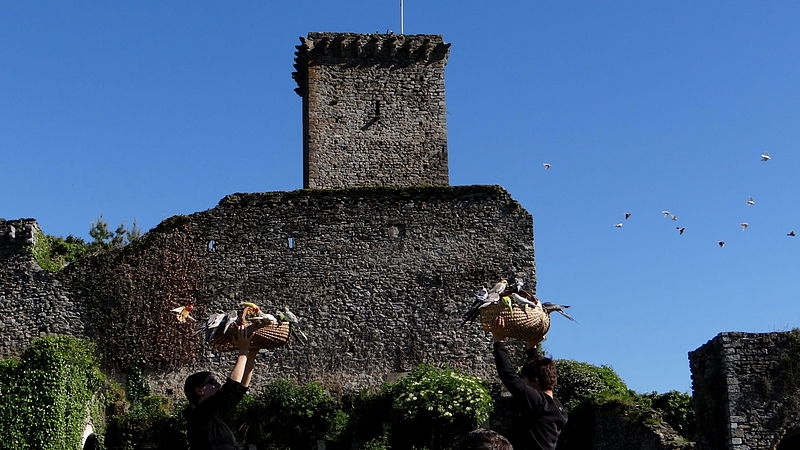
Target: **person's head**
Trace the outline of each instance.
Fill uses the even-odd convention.
[[[486,429],[477,429],[472,431],[458,441],[453,450],[512,450],[513,448],[509,441],[500,434],[494,431]]]
[[[535,356],[526,363],[521,370],[520,377],[524,379],[530,385],[536,389],[543,391],[553,390],[557,382],[557,372],[555,364],[552,359],[540,356]]]
[[[220,383],[216,380],[211,372],[198,372],[187,377],[184,386],[184,393],[191,405],[196,405],[217,392],[220,387]]]

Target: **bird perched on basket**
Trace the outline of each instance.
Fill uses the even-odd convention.
[[[475,299],[466,313],[462,322],[461,327],[468,322],[475,321],[480,314],[480,310],[499,301],[499,293],[496,292],[490,293],[484,286],[479,292],[475,294]]]
[[[176,313],[177,315],[176,317],[179,323],[185,323],[187,319],[191,319],[192,321],[196,320],[190,314],[194,308],[193,303],[189,303],[185,305],[175,308],[169,311]]]
[[[499,294],[506,290],[508,283],[506,279],[502,279],[497,283],[495,284],[493,288],[489,291],[489,294],[495,293]]]
[[[516,293],[512,293],[510,297],[516,302],[519,304],[534,307],[534,308],[540,305],[540,303],[536,297],[534,297],[534,301],[532,301]]]
[[[542,307],[548,315],[552,312],[556,311],[571,321],[575,321],[575,319],[565,312],[564,309],[569,308],[569,305],[561,305],[553,303],[547,302],[542,303]]]
[[[299,320],[296,315],[289,310],[288,306],[284,306],[283,312],[279,310],[275,312],[280,321],[287,322],[289,323],[289,328],[291,333],[294,337],[302,342],[307,342],[307,337],[298,326]]]

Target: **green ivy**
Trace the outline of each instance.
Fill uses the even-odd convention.
[[[19,360],[5,360],[0,363],[0,429],[4,433],[0,442],[0,449],[33,448],[47,450],[75,449],[79,447],[85,419],[91,408],[92,403],[98,401],[95,395],[105,383],[105,378],[100,372],[95,357],[94,346],[87,341],[64,336],[38,338],[21,355]]]

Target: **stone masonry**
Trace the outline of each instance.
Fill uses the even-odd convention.
[[[707,343],[689,354],[692,373],[693,397],[698,423],[697,450],[732,450],[783,449],[790,440],[796,441],[800,430],[800,422],[796,419],[800,414],[800,334],[793,332],[755,333],[727,332],[718,335]]]
[[[15,313],[31,308],[42,296],[69,305],[89,300],[80,288],[83,280],[106,269],[109,264],[129,264],[127,271],[103,275],[138,281],[108,295],[120,296],[157,282],[142,275],[165,258],[157,236],[172,237],[185,244],[185,258],[199,261],[170,263],[157,268],[158,276],[188,280],[186,290],[199,318],[212,311],[235,309],[240,301],[251,300],[269,310],[287,305],[301,318],[309,340],[305,346],[295,341],[266,355],[256,375],[262,380],[281,376],[301,381],[316,380],[333,389],[352,390],[378,385],[394,373],[409,370],[421,363],[447,364],[488,379],[493,376],[490,340],[478,324],[458,325],[477,288],[504,277],[518,276],[534,282],[532,217],[499,186],[466,186],[462,187],[358,188],[335,190],[313,190],[229,195],[214,209],[171,219],[145,235],[142,243],[125,247],[111,259],[104,257],[87,258],[62,270],[59,279],[34,267],[29,252],[22,276],[49,276],[36,286],[40,295],[14,295],[12,306],[4,303],[5,316],[20,317],[13,330],[36,330],[38,315]],[[231,365],[230,354],[216,355],[205,351],[194,363],[168,371],[148,373],[157,393],[176,392],[186,374],[202,367],[224,373]],[[154,314],[166,314],[153,306],[165,293],[154,292],[134,311],[118,319],[135,322]],[[28,339],[5,343],[0,350],[5,357],[26,346]],[[103,336],[90,319],[77,317],[75,330],[83,319],[91,336]],[[4,293],[14,288],[15,280],[0,278]],[[185,336],[149,336],[169,342]],[[186,273],[184,267],[196,267],[201,273]],[[199,335],[191,344],[201,348]],[[182,333],[177,326],[169,333]],[[175,320],[167,313],[164,320]],[[130,261],[152,261],[145,264]]]
[[[82,309],[54,273],[41,269],[33,259],[31,252],[32,246],[41,231],[34,219],[21,219],[9,221],[0,219],[0,310],[3,314],[3,319],[0,323],[0,357],[7,356],[27,347],[35,338],[54,335],[62,335],[83,336]]]
[[[446,117],[444,70],[450,44],[444,44],[440,35],[370,35],[347,33],[310,33],[297,48],[294,78],[298,85],[296,91],[303,99],[304,188],[334,188],[364,186],[389,186],[448,185]]]

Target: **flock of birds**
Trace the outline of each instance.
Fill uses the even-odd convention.
[[[548,315],[553,312],[558,312],[570,320],[574,321],[574,319],[564,311],[571,306],[567,305],[562,305],[549,302],[542,302],[536,297],[523,290],[524,281],[519,278],[515,278],[514,283],[510,285],[506,279],[502,279],[489,290],[484,286],[474,295],[475,299],[466,313],[462,322],[461,327],[468,322],[474,322],[480,315],[481,310],[491,305],[498,304],[502,304],[512,313],[515,304],[524,306],[525,307],[529,306],[535,308],[541,307]],[[526,298],[519,294],[526,293]]]
[[[274,314],[267,313],[254,303],[250,302],[243,302],[239,304],[244,308],[240,311],[231,311],[224,313],[212,313],[205,323],[201,323],[197,328],[196,334],[204,333],[205,342],[209,343],[221,336],[225,336],[232,325],[242,324],[254,330],[267,325],[278,325],[282,322],[288,322],[291,335],[296,339],[302,342],[307,341],[307,336],[299,327],[300,319],[285,306],[282,310],[276,310]],[[192,302],[169,311],[176,313],[176,318],[179,323],[184,323],[188,320],[197,321],[191,314],[194,308]]]
[[[667,210],[662,210],[661,213],[666,218],[677,221],[678,217]],[[765,152],[760,155],[762,162],[766,162],[771,160],[771,155]],[[756,203],[755,199],[751,195],[744,203],[749,206],[754,206]],[[687,228],[683,226],[675,226],[676,229],[679,235],[683,235]],[[750,224],[747,222],[742,222],[738,224],[744,232],[747,230]],[[790,237],[795,237],[797,234],[794,229],[785,234]],[[552,163],[543,163],[544,169],[548,170],[552,168]],[[720,247],[724,247],[727,242],[720,240],[715,243]],[[613,225],[616,228],[621,228],[624,226],[624,222],[620,222]],[[632,213],[626,212],[624,216],[626,221],[631,218]]]

